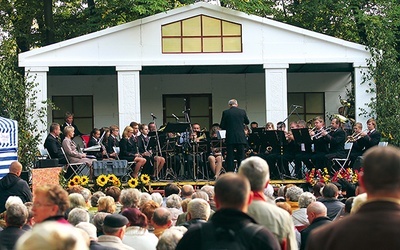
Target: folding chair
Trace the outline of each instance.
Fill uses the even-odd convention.
[[[334,164],[335,166],[336,164],[341,167],[340,168],[338,171],[341,169],[345,170],[345,166],[349,164],[350,162],[350,155],[353,145],[353,143],[351,142],[349,143],[345,143],[344,148],[346,150],[348,150],[347,157],[345,158],[333,158],[332,161]]]
[[[47,149],[48,148],[42,148],[38,151],[40,151],[40,157],[39,155],[38,159],[51,159],[51,157]]]
[[[67,162],[67,164],[64,169],[65,173],[66,180],[68,181],[76,175],[82,176],[83,175],[91,176],[90,175],[90,167],[85,163],[70,163],[70,162],[63,148],[61,147],[62,152]],[[72,172],[67,172],[70,170]]]
[[[125,174],[121,177],[121,181],[127,181],[131,178],[132,168],[134,168],[135,162],[133,161],[127,163],[127,170]],[[114,145],[113,150],[116,154],[116,159],[120,160],[119,156],[120,152],[120,147],[115,147]],[[139,174],[140,176],[140,173]]]

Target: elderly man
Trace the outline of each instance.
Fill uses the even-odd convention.
[[[187,221],[180,225],[185,227],[188,228],[193,225],[198,223],[202,223],[207,221],[210,215],[210,206],[206,200],[199,198],[195,198],[188,203],[188,208],[186,217]]]
[[[310,250],[323,248],[332,250],[361,249],[400,249],[400,206],[399,202],[400,198],[400,149],[392,146],[386,147],[374,147],[368,150],[364,156],[363,167],[364,171],[360,175],[359,180],[360,186],[367,192],[367,201],[361,206],[357,212],[338,221],[329,225],[319,228],[311,233],[307,242],[306,249]]]
[[[0,180],[0,214],[6,210],[5,205],[7,199],[11,196],[16,196],[20,197],[24,204],[26,202],[32,201],[32,194],[28,185],[25,181],[20,178],[22,170],[22,165],[17,160],[11,163],[9,169],[9,173]]]
[[[88,234],[90,241],[89,249],[92,250],[105,250],[118,249],[116,248],[112,248],[105,246],[100,245],[97,241],[98,240],[96,232],[96,227],[92,224],[88,222],[80,222],[80,223],[76,225],[76,228],[82,229],[84,231]]]
[[[0,249],[13,249],[17,241],[26,231],[21,228],[26,223],[28,215],[28,211],[25,205],[18,203],[14,203],[9,206],[6,213],[5,218],[6,226],[7,226],[4,230],[0,232]]]
[[[338,188],[335,184],[329,183],[322,189],[322,193],[323,197],[319,201],[323,203],[327,208],[327,216],[332,220],[335,218],[342,209],[344,207],[344,203],[343,203],[337,199],[339,192]]]
[[[239,169],[239,175],[243,175],[250,181],[251,189],[254,195],[248,209],[248,214],[255,219],[255,221],[269,229],[276,237],[280,243],[283,249],[288,249],[297,250],[298,247],[295,235],[294,227],[292,219],[286,211],[267,201],[267,197],[263,193],[264,188],[269,184],[269,167],[266,161],[259,157],[250,157],[243,161]]]
[[[310,225],[305,229],[301,231],[301,243],[300,250],[304,250],[305,248],[308,237],[312,231],[319,227],[328,223],[331,223],[331,221],[327,216],[327,208],[320,202],[312,202],[307,207],[307,215]]]
[[[176,250],[185,249],[233,249],[234,246],[237,249],[280,249],[278,242],[271,232],[261,225],[257,225],[253,219],[246,214],[248,207],[248,202],[250,198],[250,185],[248,181],[245,177],[231,173],[227,173],[218,179],[215,185],[215,199],[218,210],[207,223],[199,223],[190,227],[188,231],[183,237],[176,248]]]
[[[135,248],[129,246],[122,243],[122,240],[125,234],[126,226],[129,222],[127,218],[122,215],[118,214],[110,214],[105,217],[103,225],[103,229],[104,235],[98,236],[98,243],[103,246],[114,248],[122,250],[131,250]]]
[[[58,159],[59,164],[66,164],[67,162],[65,157],[61,149],[62,146],[60,136],[61,132],[60,125],[57,123],[52,123],[50,127],[50,132],[47,137],[44,144],[44,148],[46,148],[47,149],[49,154],[52,159]]]
[[[34,198],[32,211],[34,215],[35,222],[40,223],[44,221],[56,221],[63,224],[69,224],[67,220],[63,217],[65,213],[69,207],[69,202],[68,193],[59,185],[45,185],[36,188],[34,192]]]
[[[172,226],[172,215],[170,211],[168,209],[164,207],[160,207],[160,208],[155,209],[152,219],[151,219],[153,227],[154,227],[154,234],[159,238],[164,231]]]
[[[194,192],[194,189],[192,185],[184,185],[182,188],[181,193],[182,199],[188,198],[192,198],[191,197]]]

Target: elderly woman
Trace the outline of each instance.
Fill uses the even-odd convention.
[[[65,137],[62,143],[62,148],[63,148],[68,159],[70,163],[85,163],[91,166],[93,161],[95,161],[95,159],[89,159],[85,153],[81,153],[77,151],[77,146],[73,140],[72,139],[74,136],[74,127],[70,126],[66,126],[64,129],[63,134],[64,132]]]
[[[172,225],[175,226],[177,220],[179,215],[183,213],[180,209],[181,209],[181,204],[182,200],[179,195],[175,194],[171,194],[173,195],[168,196],[166,200],[166,206],[172,215]]]
[[[130,188],[128,189],[124,189],[121,191],[120,200],[121,205],[122,203],[122,207],[121,211],[122,211],[127,208],[139,208],[141,193],[138,189],[134,188]]]
[[[298,203],[300,195],[304,192],[302,189],[296,186],[291,186],[293,187],[288,188],[286,194],[286,201],[291,207],[293,212],[299,209],[299,205]]]
[[[116,205],[113,198],[110,196],[106,196],[104,197],[100,197],[98,201],[98,212],[104,212],[112,214],[116,212]]]
[[[152,233],[149,233],[147,229],[147,217],[139,209],[135,208],[129,208],[122,211],[122,215],[126,217],[129,221],[128,227],[126,229],[124,237],[122,240],[123,243],[136,249],[146,250],[155,249],[158,242],[158,238]]]
[[[294,225],[299,231],[308,226],[309,224],[308,218],[307,215],[307,208],[309,204],[316,201],[316,197],[311,193],[309,192],[305,192],[300,195],[298,202],[299,206],[300,209],[296,210],[292,213],[292,217],[294,224]]]
[[[132,174],[134,178],[137,178],[140,170],[145,164],[146,163],[146,159],[141,156],[139,152],[139,150],[138,139],[136,135],[138,132],[138,125],[137,125],[133,128],[130,126],[125,127],[124,131],[123,132],[122,138],[119,143],[120,149],[120,156],[119,154],[120,159],[123,159],[128,161],[129,162],[135,162],[135,166],[133,170],[133,174]]]

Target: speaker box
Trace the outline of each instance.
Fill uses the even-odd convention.
[[[58,167],[59,163],[58,159],[41,159],[37,161],[35,165],[35,168],[45,168]]]
[[[114,174],[118,177],[124,176],[127,172],[127,161],[125,160],[104,160],[102,161],[94,161],[93,164],[93,174],[96,178],[97,177],[102,174]]]

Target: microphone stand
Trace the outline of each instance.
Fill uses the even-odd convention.
[[[196,180],[197,178],[196,166],[195,162],[196,154],[197,149],[196,151],[197,144],[195,140],[194,139],[191,145],[190,141],[193,133],[193,130],[189,114],[190,109],[187,108],[186,98],[185,100],[184,98],[184,111],[181,113],[183,113],[185,117],[185,121],[189,123],[189,130],[191,130],[186,132],[189,134],[185,143],[187,143],[188,148],[192,147],[192,162],[193,180]]]
[[[156,117],[153,115],[151,115],[155,126],[156,128],[155,132],[156,134],[156,139],[157,143],[156,148],[156,153],[160,156],[162,156],[161,148],[160,143],[157,127],[156,122]],[[159,171],[158,166],[159,168],[158,163],[157,165],[156,170],[157,176],[156,174],[156,179],[159,180]],[[157,163],[157,161],[155,162]]]

